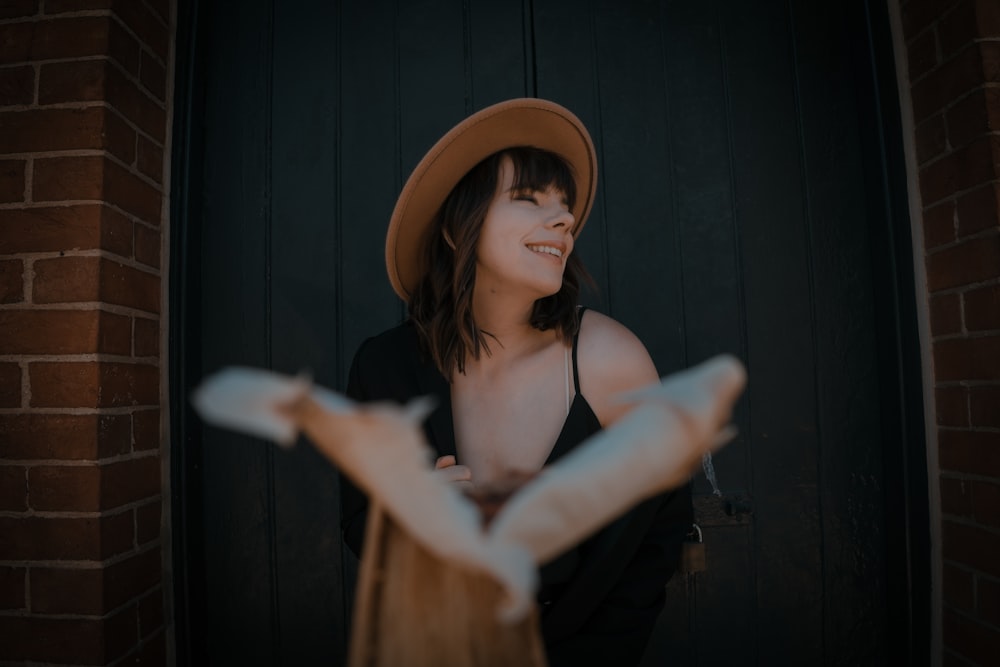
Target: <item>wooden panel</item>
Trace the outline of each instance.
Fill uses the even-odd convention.
[[[533,0],[534,15],[533,28],[537,96],[557,102],[572,110],[590,131],[598,155],[598,186],[592,212],[574,249],[598,285],[596,295],[584,289],[582,302],[607,314],[611,308],[608,289],[610,273],[606,254],[608,231],[606,227],[603,125],[601,121],[599,83],[596,75],[598,64],[595,49],[593,24],[594,18],[593,2],[570,3],[558,0]]]
[[[208,28],[213,35],[213,50],[206,79],[205,177],[201,237],[204,281],[200,295],[204,372],[232,364],[270,366],[269,326],[270,292],[265,270],[269,263],[268,235],[271,226],[269,173],[271,15],[268,1],[240,3],[237,9],[211,7]],[[205,627],[196,629],[204,635],[210,664],[255,664],[276,662],[278,634],[274,613],[275,580],[271,550],[274,543],[271,464],[273,445],[238,436],[228,431],[206,429],[203,439],[204,537],[206,582],[191,582],[206,587]]]
[[[592,24],[595,28],[596,75],[600,84],[600,130],[603,146],[602,180],[606,215],[603,253],[607,261],[607,291],[609,313],[629,327],[644,341],[662,375],[685,367],[682,301],[682,267],[679,254],[678,226],[674,217],[673,185],[668,140],[667,102],[664,90],[663,56],[658,22],[660,11],[657,2],[623,4],[609,0],[596,3]]]
[[[336,4],[311,0],[293,3],[273,2],[272,118],[270,168],[272,186],[269,275],[271,288],[270,337],[272,368],[291,374],[307,369],[321,385],[337,386],[346,371],[338,354],[341,277],[331,269],[331,260],[341,253],[336,204],[339,197],[337,166],[340,86],[337,67],[316,71],[321,64],[338,62],[341,23]],[[276,582],[274,616],[281,633],[276,664],[336,664],[346,652],[345,617],[342,586],[338,488],[335,470],[309,445],[303,442],[291,451],[273,451],[273,557]]]
[[[757,627],[758,664],[818,664],[823,661],[822,608],[821,518],[819,514],[812,275],[804,215],[801,140],[790,51],[791,39],[785,7],[777,3],[761,5],[727,1],[720,4],[733,136],[734,180],[740,232],[746,314],[748,371],[751,379],[748,401],[754,499],[754,542],[756,547]]]
[[[817,7],[814,3],[796,2],[791,5],[795,32],[795,57],[802,122],[804,171],[807,180],[810,253],[813,259],[816,324],[817,402],[823,530],[824,633],[828,665],[883,664],[888,661],[886,642],[886,594],[884,586],[882,436],[872,277],[858,119],[848,14],[834,7]]]

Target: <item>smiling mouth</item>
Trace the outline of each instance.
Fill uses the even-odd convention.
[[[534,252],[539,253],[552,255],[558,258],[562,258],[563,252],[558,248],[552,246],[542,245],[527,245],[528,249]]]

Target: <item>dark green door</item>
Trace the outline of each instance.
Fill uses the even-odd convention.
[[[181,4],[173,240],[173,490],[178,656],[190,664],[340,664],[344,654],[354,564],[339,542],[336,473],[306,445],[289,451],[203,426],[187,410],[184,393],[206,373],[234,363],[294,372],[309,368],[320,384],[342,389],[352,353],[363,339],[397,323],[405,312],[384,277],[383,242],[387,220],[405,176],[433,141],[468,113],[505,98],[538,95],[574,109],[592,131],[601,164],[599,197],[578,249],[601,288],[586,301],[628,325],[644,340],[663,375],[724,351],[738,354],[749,367],[750,385],[736,415],[740,437],[714,460],[723,498],[714,497],[704,475],[696,478],[696,513],[707,543],[707,571],[675,577],[645,664],[860,665],[904,661],[926,641],[924,587],[926,525],[919,392],[910,346],[914,338],[906,214],[898,207],[901,175],[892,79],[885,77],[889,39],[883,8],[854,3],[717,0],[713,2],[408,0],[187,2]]]

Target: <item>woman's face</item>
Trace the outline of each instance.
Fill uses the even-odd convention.
[[[493,197],[484,221],[477,247],[476,288],[500,293],[521,290],[531,292],[535,299],[555,294],[560,290],[567,258],[572,250],[574,242],[572,231],[574,220],[563,193],[551,187],[542,191],[513,191],[514,171],[509,159],[504,159],[501,166],[498,190]]]

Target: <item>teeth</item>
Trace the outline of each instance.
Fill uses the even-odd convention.
[[[562,251],[557,248],[551,246],[535,245],[527,245],[528,249],[537,252],[550,254],[560,258],[562,257]]]

